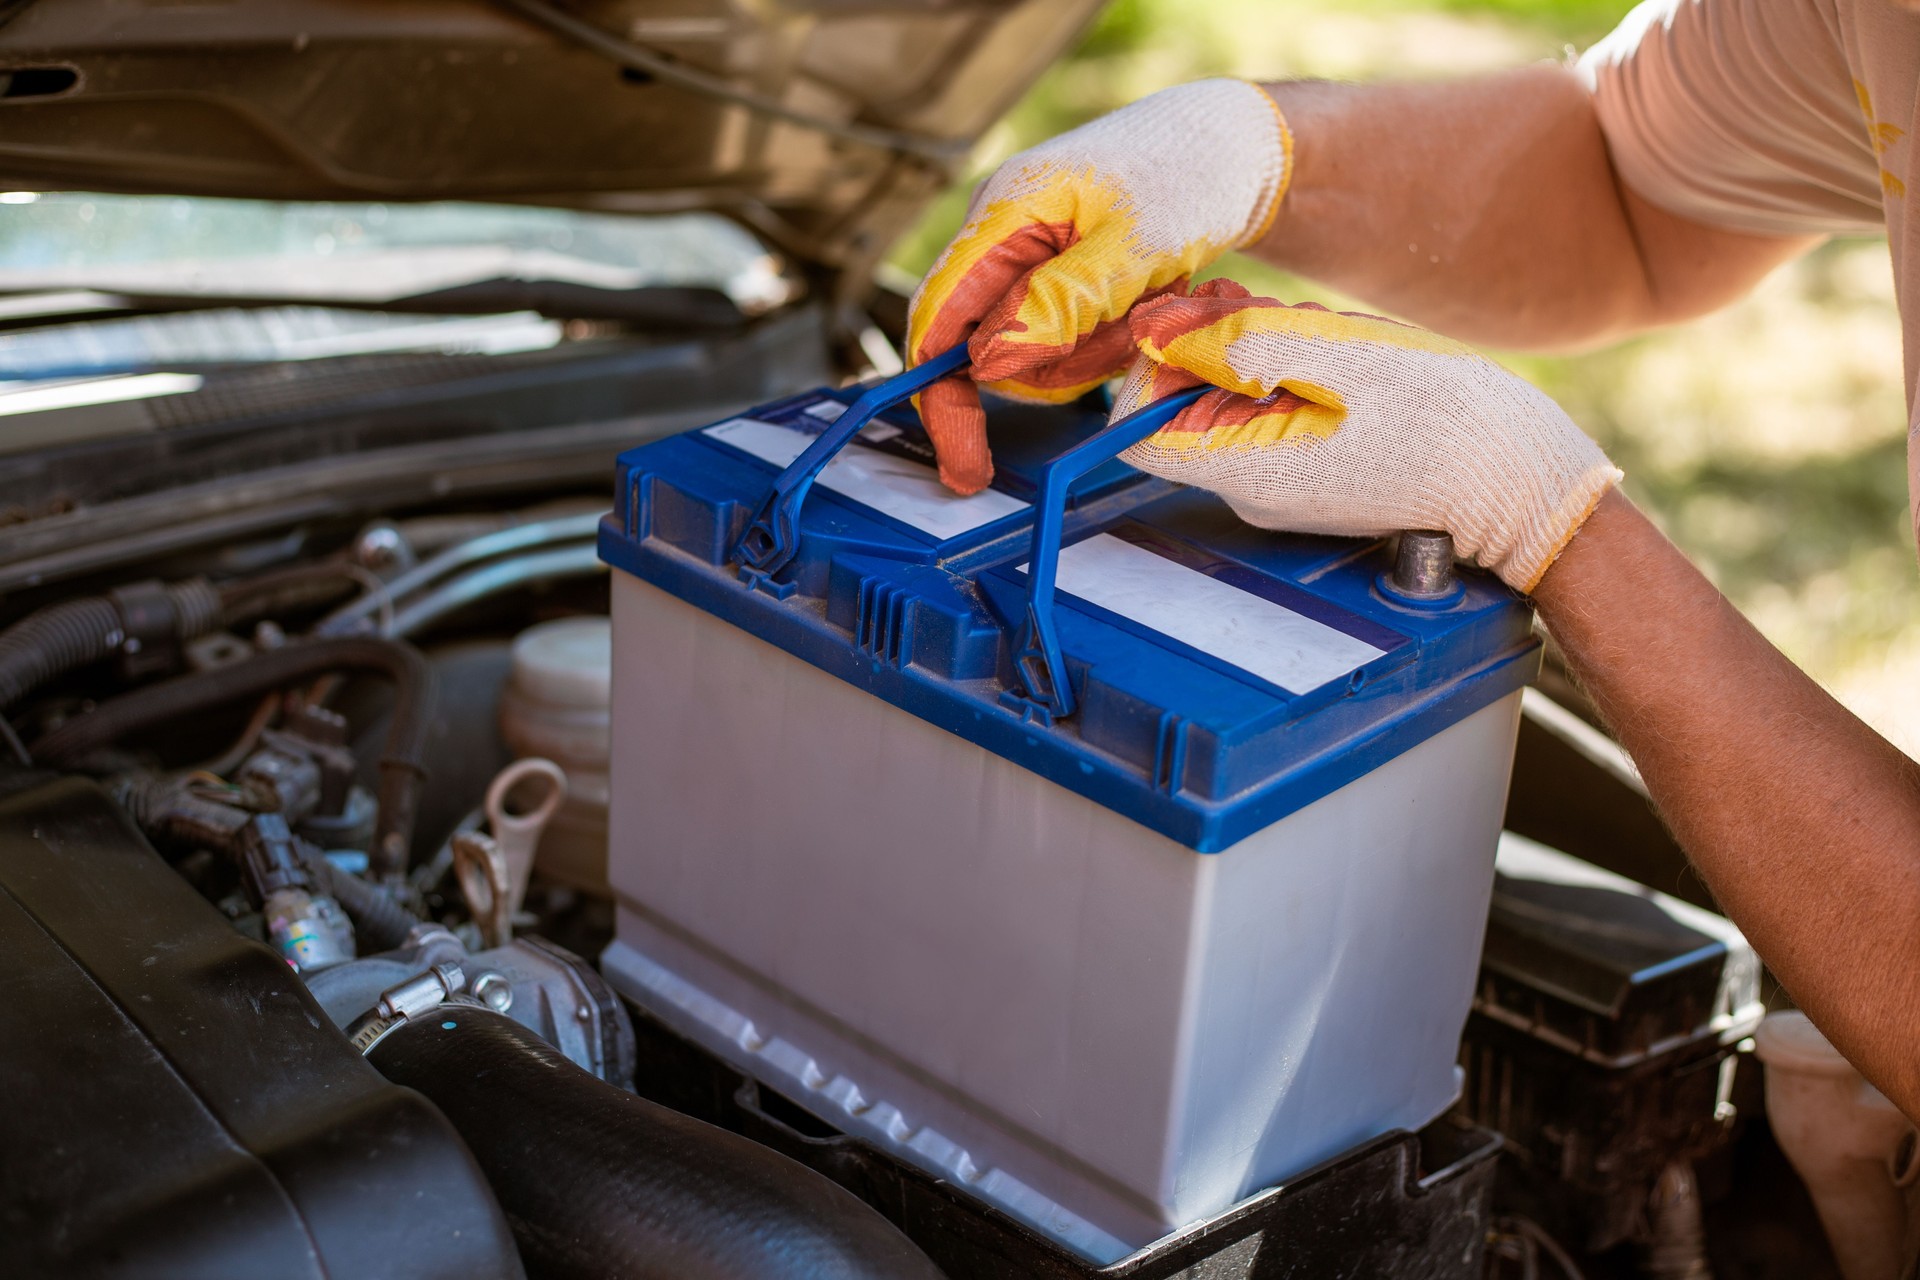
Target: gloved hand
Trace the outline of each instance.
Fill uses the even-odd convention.
[[[1133,310],[1129,325],[1142,353],[1114,406],[1116,418],[1201,381],[1216,387],[1163,429],[1122,456],[1141,470],[1217,492],[1246,520],[1261,527],[1338,535],[1377,536],[1404,529],[1445,530],[1460,552],[1522,593],[1531,590],[1621,473],[1546,394],[1465,345],[1397,321],[1257,298],[1229,281],[1209,281],[1189,297],[1154,298]]]
[[[1123,317],[1139,298],[1183,286],[1188,277],[1226,252],[1261,238],[1273,221],[1291,173],[1291,138],[1276,106],[1264,90],[1243,81],[1209,79],[1158,93],[1010,158],[976,190],[962,229],[932,267],[912,301],[907,347],[910,363],[919,363],[971,336],[972,380],[961,374],[928,388],[916,402],[938,455],[941,479],[958,493],[975,493],[993,476],[975,381],[1013,399],[1063,403],[1124,372],[1136,354]]]

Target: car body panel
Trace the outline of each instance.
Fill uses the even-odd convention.
[[[0,8],[0,186],[25,190],[75,189],[313,200],[492,200],[631,212],[712,209],[743,220],[784,250],[840,273],[866,268],[953,177],[969,146],[1086,26],[1099,0],[887,0],[739,3],[722,0],[591,0],[571,7],[464,0],[284,0],[270,5],[149,3],[136,0],[67,0]],[[519,6],[571,22],[686,73],[705,90],[666,81],[528,18]],[[745,94],[822,125],[800,124],[736,100]],[[841,135],[847,130],[899,134],[897,146]]]

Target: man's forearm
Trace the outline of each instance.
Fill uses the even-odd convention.
[[[1296,143],[1294,180],[1270,234],[1252,250],[1256,255],[1414,321],[1470,341],[1533,349],[1588,344],[1707,312],[1739,296],[1778,262],[1803,250],[1812,241],[1752,236],[1708,228],[1654,208],[1618,187],[1590,96],[1565,66],[1540,65],[1452,82],[1358,85],[1290,81],[1267,86],[1289,122]]]
[[[1539,584],[1534,600],[1571,667],[1638,765],[1660,810],[1726,910],[1799,1003],[1843,1052],[1910,1117],[1920,1119],[1920,768],[1832,699],[1767,642],[1626,499],[1611,493]]]

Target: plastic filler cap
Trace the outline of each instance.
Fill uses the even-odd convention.
[[[537,625],[520,634],[513,643],[513,679],[520,693],[530,700],[560,707],[605,708],[610,702],[612,640],[610,619],[602,617],[566,618]]]

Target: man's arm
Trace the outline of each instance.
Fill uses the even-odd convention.
[[[1293,132],[1295,169],[1290,189],[1268,236],[1250,250],[1257,256],[1427,326],[1467,340],[1520,348],[1551,348],[1595,343],[1710,312],[1742,295],[1773,267],[1817,244],[1817,238],[1750,235],[1695,223],[1642,201],[1617,182],[1591,97],[1567,67],[1542,65],[1457,81],[1357,86],[1313,81],[1267,85]]]
[[[1577,677],[1639,767],[1661,812],[1721,903],[1803,1008],[1843,1053],[1911,1118],[1920,1119],[1920,767],[1833,700],[1764,639],[1618,491],[1609,494],[1539,583],[1533,599]]]

